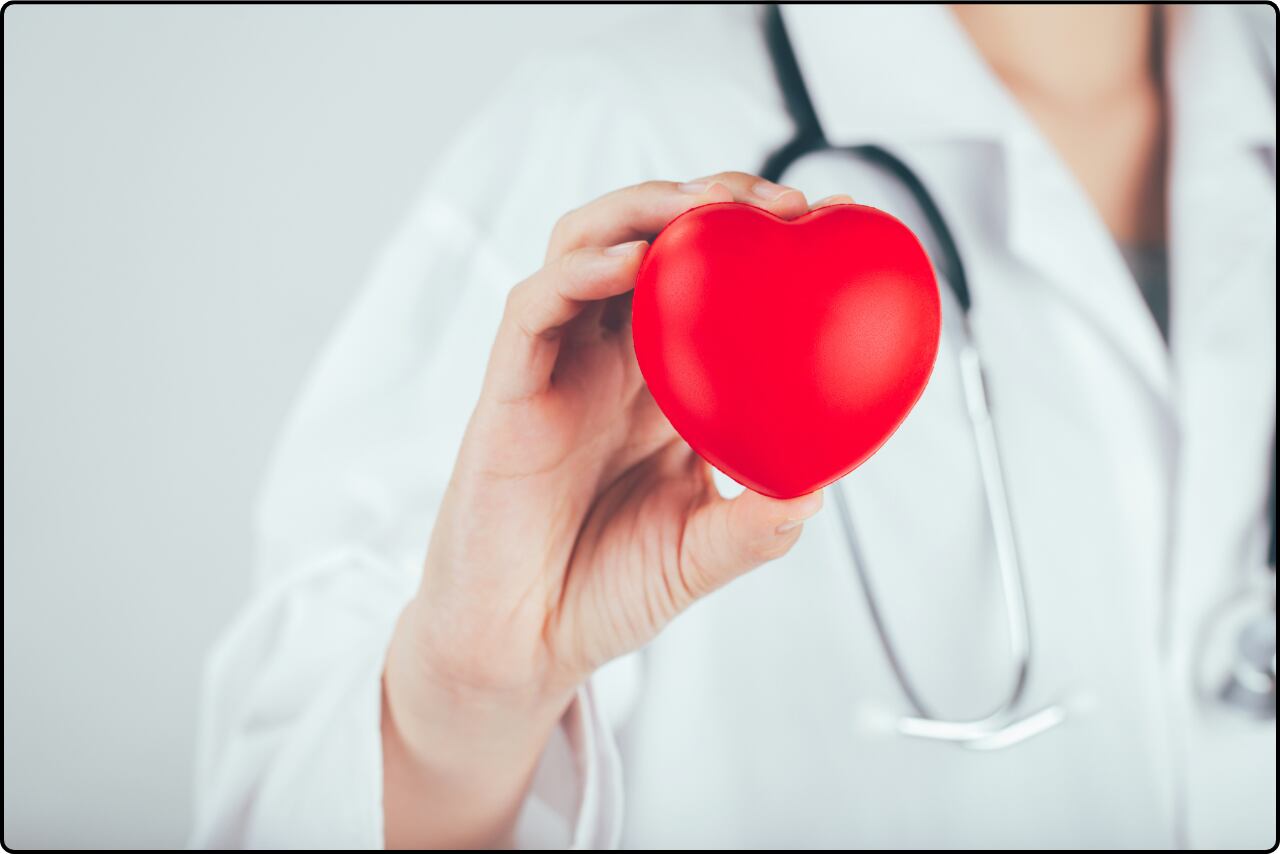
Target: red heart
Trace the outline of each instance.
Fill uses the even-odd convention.
[[[860,205],[831,205],[788,221],[753,206],[720,202],[695,208],[676,218],[654,239],[639,268],[633,303],[633,336],[639,367],[656,402],[678,432],[698,454],[739,483],[765,495],[787,498],[809,493],[835,481],[865,461],[891,436],[922,394],[937,356],[941,321],[938,289],[930,262],[915,235],[897,219],[877,209]]]

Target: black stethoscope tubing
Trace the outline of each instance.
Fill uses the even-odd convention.
[[[776,182],[791,164],[806,154],[833,149],[822,130],[777,6],[771,3],[766,11],[765,35],[778,84],[796,129],[794,137],[766,158],[759,176]],[[906,164],[883,148],[875,145],[857,145],[837,149],[852,153],[889,171],[912,193],[937,241],[941,255],[937,265],[943,273],[966,320],[971,310],[972,300],[965,269],[955,240],[936,204],[922,182]],[[1274,572],[1277,560],[1276,494],[1277,488],[1275,445],[1273,440],[1270,487],[1268,501],[1268,516],[1271,521],[1267,562]]]
[[[972,308],[972,297],[965,269],[957,243],[932,197],[918,176],[900,159],[880,146],[868,144],[838,147],[832,145],[823,131],[777,5],[771,3],[765,10],[764,35],[778,85],[795,128],[793,136],[782,146],[767,156],[760,170],[761,177],[776,183],[790,166],[803,156],[820,151],[841,150],[881,168],[895,177],[912,195],[937,243],[938,257],[932,259],[949,287],[961,312],[960,316],[966,335],[972,339],[969,318]],[[1276,496],[1276,443],[1273,435],[1267,510],[1270,529],[1267,558],[1271,581],[1274,586],[1277,550]],[[911,703],[922,716],[927,718],[922,702],[893,651],[877,608],[872,604],[872,612],[892,665]],[[847,537],[856,562],[861,563],[856,538]],[[1274,715],[1274,652],[1271,667],[1271,710]],[[1019,675],[1012,699],[1016,700],[1025,677],[1025,671]],[[845,516],[849,511],[841,495],[837,495]],[[1274,633],[1274,597],[1271,618]],[[863,583],[869,585],[869,578],[863,577]]]

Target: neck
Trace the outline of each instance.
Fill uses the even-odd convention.
[[[1164,238],[1165,112],[1161,80],[1161,17],[1156,6],[1131,5],[995,6],[964,5],[953,7],[955,15],[985,59],[1070,168],[1116,240],[1158,244]]]
[[[954,5],[955,15],[989,64],[1008,86],[1041,99],[1057,101],[1064,104],[1095,103],[1159,81],[1157,41],[1154,37],[1154,5]]]

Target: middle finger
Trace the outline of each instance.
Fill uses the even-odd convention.
[[[803,194],[794,189],[770,183],[744,173],[726,172],[680,184],[664,181],[650,181],[606,194],[561,218],[553,231],[547,253],[548,261],[579,248],[611,245],[625,241],[650,238],[676,217],[692,208],[711,203],[737,201],[757,206],[788,219],[806,212],[808,206]]]

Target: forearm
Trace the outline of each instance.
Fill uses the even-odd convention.
[[[411,608],[403,615],[390,644],[383,678],[382,719],[384,837],[387,848],[489,848],[510,845],[516,821],[540,757],[555,726],[572,699],[572,691],[492,696],[444,681],[439,675],[424,671],[424,661],[415,645],[418,636],[405,627]]]

